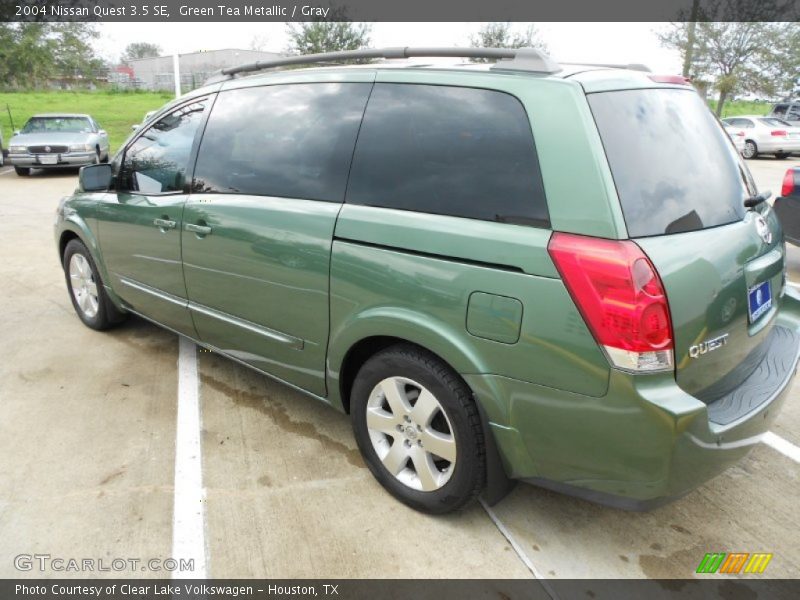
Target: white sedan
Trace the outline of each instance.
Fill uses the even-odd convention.
[[[745,130],[734,126],[727,123],[723,123],[726,132],[731,139],[738,153],[743,154],[745,150],[745,137],[746,135]]]
[[[745,130],[745,147],[742,154],[747,159],[753,158],[760,154],[774,154],[776,158],[783,159],[792,153],[800,153],[800,127],[795,127],[787,122],[777,118],[751,115],[725,118],[722,122],[735,128]]]

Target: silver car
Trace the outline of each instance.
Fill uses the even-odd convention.
[[[754,158],[760,154],[772,154],[779,159],[783,159],[791,154],[800,152],[800,128],[793,126],[787,122],[777,118],[752,115],[724,118],[722,122],[745,131],[745,148],[742,156],[748,159]]]
[[[16,131],[9,142],[8,161],[20,176],[28,175],[31,168],[72,168],[107,161],[109,156],[109,141],[107,132],[103,130],[91,116],[84,114],[39,114],[30,118],[21,131]]]

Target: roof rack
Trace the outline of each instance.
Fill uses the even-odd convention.
[[[364,59],[403,59],[421,57],[471,58],[492,59],[502,61],[492,66],[491,69],[535,72],[550,74],[562,71],[561,67],[546,54],[533,48],[462,48],[452,47],[448,48],[426,47],[415,48],[409,47],[392,47],[380,49],[365,49],[293,56],[224,68],[213,75],[206,83],[213,83],[230,79],[240,74],[287,66]]]

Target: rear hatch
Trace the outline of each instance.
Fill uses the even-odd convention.
[[[743,202],[757,193],[752,177],[719,123],[693,89],[672,87],[601,92],[587,95],[601,136],[618,193],[629,236],[644,250],[663,280],[674,330],[676,380],[682,389],[710,404],[731,394],[756,372],[775,339],[772,331],[781,300],[784,282],[784,251],[780,225],[766,202],[749,211]]]

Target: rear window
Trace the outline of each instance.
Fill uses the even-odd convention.
[[[518,99],[505,93],[482,89],[427,85],[378,83],[372,92],[358,139],[347,194],[348,203],[543,227],[549,227],[549,218],[539,166],[528,116]]]
[[[791,126],[787,122],[777,118],[761,118],[760,121],[768,126],[773,127],[784,127]]]
[[[727,135],[697,94],[689,90],[667,89],[647,89],[598,93],[587,96],[600,133],[617,189],[629,235],[639,237],[694,231],[726,224],[742,219],[745,211],[743,201],[755,191],[747,187],[748,175]]]

